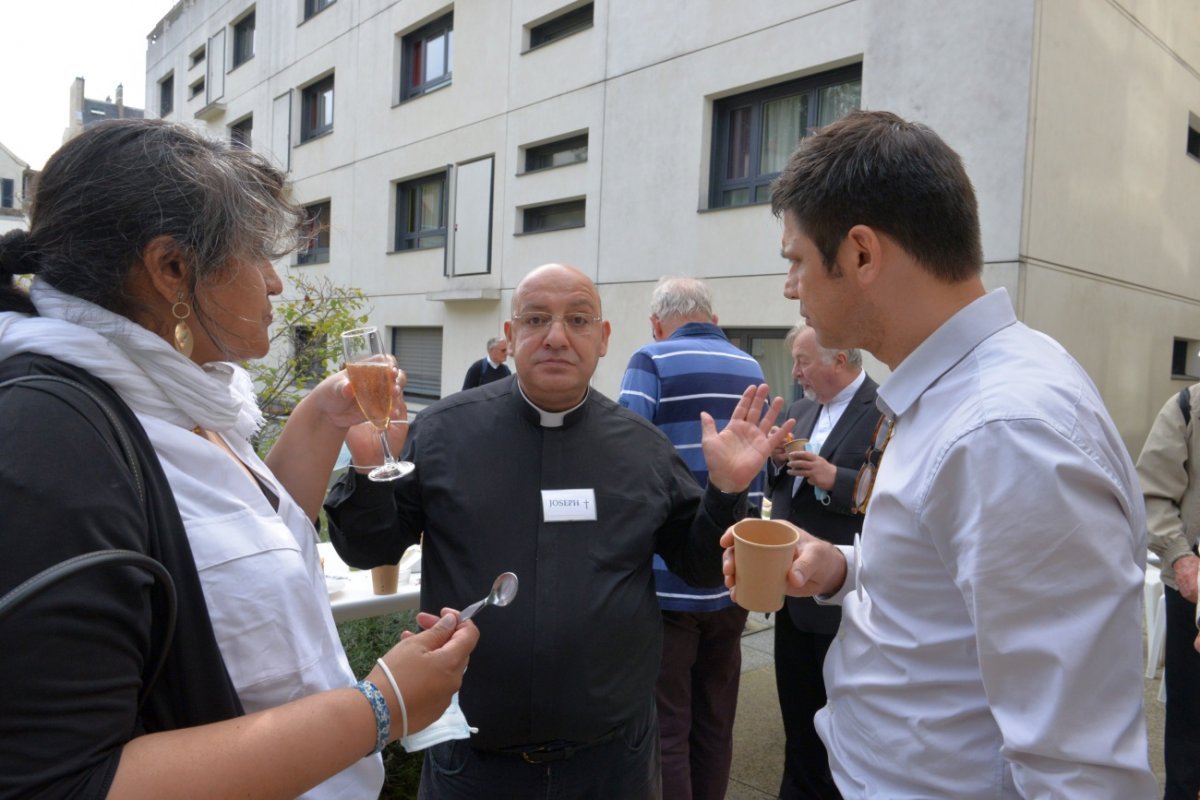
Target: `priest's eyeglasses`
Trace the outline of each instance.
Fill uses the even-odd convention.
[[[529,332],[537,334],[547,334],[555,321],[561,322],[568,331],[575,334],[584,334],[590,331],[593,325],[601,321],[602,317],[581,312],[576,312],[559,315],[554,315],[542,312],[530,312],[513,315],[512,319]]]
[[[866,452],[863,465],[860,469],[853,488],[853,499],[852,512],[856,514],[865,514],[872,493],[878,470],[883,454],[892,436],[894,428],[894,417],[881,416],[875,428],[871,443]]]

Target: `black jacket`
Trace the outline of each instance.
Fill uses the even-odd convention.
[[[782,471],[772,475],[770,491],[772,518],[788,520],[812,534],[839,545],[852,545],[854,534],[861,531],[863,516],[851,513],[854,483],[862,465],[876,425],[881,415],[875,405],[877,385],[868,375],[821,447],[820,455],[837,467],[838,474],[827,505],[817,499],[812,485],[805,481],[793,497],[793,477]],[[786,608],[798,630],[833,635],[840,623],[841,611],[839,606],[821,606],[810,598],[787,598]],[[793,433],[798,439],[809,436],[815,426],[821,404],[803,399],[792,404],[787,413],[787,417],[798,420]]]
[[[189,543],[172,494],[152,446],[135,415],[107,385],[81,370],[45,356],[19,355],[0,362],[0,383],[22,375],[45,374],[72,378],[101,396],[119,416],[136,450],[148,497],[143,502],[107,417],[87,396],[72,387],[46,382],[23,382],[0,391],[0,595],[47,567],[82,553],[123,547],[161,561],[173,578],[178,607],[176,628],[164,668],[138,716],[137,696],[162,644],[165,592],[147,573],[131,567],[96,567],[35,596],[0,627],[0,796],[105,797],[125,743],[138,734],[214,722],[243,713],[216,643]]]
[[[500,380],[509,376],[511,372],[507,365],[502,363],[493,369],[484,357],[470,366],[465,376],[462,388],[464,390]]]

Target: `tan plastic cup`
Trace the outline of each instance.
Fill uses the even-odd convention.
[[[783,448],[787,453],[805,450],[808,442],[808,438],[796,438],[784,444]]]
[[[372,567],[371,572],[374,595],[384,595],[397,593],[398,588],[399,564]]]
[[[734,555],[736,571],[736,603],[745,609],[756,612],[775,612],[783,607],[788,573],[794,558],[795,547],[799,537],[799,529],[786,521],[750,518],[735,523],[731,528],[734,536]]]

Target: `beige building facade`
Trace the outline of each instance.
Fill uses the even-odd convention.
[[[1133,453],[1165,398],[1200,372],[1200,8],[1190,0],[761,0],[457,0],[182,0],[148,36],[146,114],[198,125],[216,136],[245,140],[289,170],[299,198],[325,227],[288,267],[361,288],[371,298],[371,322],[384,328],[420,399],[452,393],[507,317],[513,288],[530,269],[549,260],[576,264],[596,280],[614,333],[593,383],[613,397],[630,353],[649,339],[648,304],[653,284],[662,274],[686,274],[710,280],[722,326],[761,362],[775,387],[791,387],[782,335],[797,318],[797,305],[784,299],[779,225],[764,203],[769,180],[803,132],[858,107],[889,110],[930,125],[963,155],[980,198],[988,286],[1007,288],[1021,319],[1061,341],[1094,377]]]
[[[28,227],[25,211],[27,193],[32,174],[28,164],[13,153],[0,142],[0,236],[11,230]]]

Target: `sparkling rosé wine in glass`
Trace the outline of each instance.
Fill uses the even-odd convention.
[[[377,327],[367,327],[348,331],[342,334],[342,340],[347,374],[353,386],[357,402],[365,417],[378,430],[385,463],[369,471],[368,476],[373,481],[390,481],[404,476],[414,469],[414,465],[407,461],[397,461],[391,453],[387,435],[392,407],[392,363],[384,351]]]
[[[392,407],[392,377],[390,364],[385,361],[378,362],[356,362],[346,364],[346,371],[354,387],[357,402],[366,419],[379,429],[384,429],[388,426]]]

